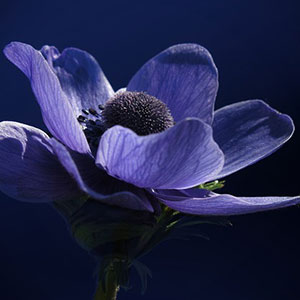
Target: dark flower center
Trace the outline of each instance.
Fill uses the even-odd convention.
[[[174,122],[172,115],[166,105],[160,100],[143,92],[130,92],[126,91],[126,92],[119,93],[107,101],[102,112],[104,123],[108,128],[116,125],[120,125],[131,129],[139,135],[146,135],[161,132],[173,126]]]
[[[82,110],[82,115],[78,116],[78,120],[82,126],[85,134],[90,145],[96,148],[97,147],[101,136],[105,130],[115,125],[119,125],[131,129],[139,135],[146,135],[161,132],[173,126],[174,122],[173,118],[167,106],[163,102],[152,96],[151,96],[144,92],[132,92],[125,91],[116,94],[106,102],[104,106],[99,105],[97,109],[91,108]]]

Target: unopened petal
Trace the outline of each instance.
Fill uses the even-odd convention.
[[[77,183],[79,188],[89,196],[105,204],[112,205],[135,210],[144,210],[153,212],[153,207],[142,190],[109,177],[104,171],[96,167],[93,159],[88,155],[79,155],[76,153],[72,153],[73,155],[60,143],[52,138],[51,143],[56,154],[61,163]]]

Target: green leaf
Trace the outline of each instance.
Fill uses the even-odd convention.
[[[225,183],[225,180],[221,181],[216,180],[214,181],[202,184],[197,187],[200,189],[204,189],[212,191],[218,189],[223,188]]]
[[[133,266],[136,270],[140,278],[141,282],[141,293],[144,294],[147,288],[147,285],[148,277],[152,278],[152,274],[150,269],[145,265],[139,261],[137,260],[133,260],[132,263]]]

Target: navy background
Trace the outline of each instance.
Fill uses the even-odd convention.
[[[66,47],[73,46],[87,50],[95,56],[115,89],[125,86],[137,69],[148,59],[162,50],[176,43],[189,42],[199,43],[209,49],[220,71],[220,88],[217,101],[217,107],[242,100],[257,98],[264,99],[273,107],[292,116],[298,129],[291,140],[274,155],[227,178],[225,191],[237,195],[299,195],[299,166],[300,120],[299,114],[300,18],[298,1],[229,0],[225,1],[208,0],[204,1],[61,1],[13,1],[1,1],[0,18],[0,48],[12,40],[27,42],[38,48],[45,44],[54,44],[61,50]],[[283,210],[229,218],[233,224],[231,228],[212,227],[202,227],[201,232],[209,236],[212,240],[172,241],[162,244],[143,260],[154,271],[146,295],[140,297],[138,279],[134,277],[134,288],[126,293],[121,291],[119,299],[203,299],[207,300],[222,299],[240,300],[299,299],[300,210],[297,206]],[[29,299],[34,300],[64,300],[91,299],[94,288],[94,261],[71,238],[62,218],[48,205],[39,205],[17,202],[1,194],[0,209],[0,299],[7,300]],[[14,120],[43,128],[41,117],[27,80],[23,75],[0,54],[0,120]]]

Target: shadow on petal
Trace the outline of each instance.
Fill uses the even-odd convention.
[[[280,113],[272,108],[261,100],[250,100],[226,106],[216,111],[213,126],[214,138],[223,152],[225,157],[225,161],[223,169],[216,178],[220,178],[233,173],[258,161],[271,154],[282,146],[292,135],[294,131],[294,127],[293,122],[289,116]]]
[[[69,152],[63,145],[54,139],[52,139],[51,143],[56,154],[61,163],[69,173],[76,181],[81,190],[94,199],[96,199],[105,204],[114,205],[135,210],[144,210],[152,212],[154,211],[152,206],[144,190],[118,180],[107,175],[106,172],[97,167],[93,158],[89,155],[82,155],[72,151]]]

